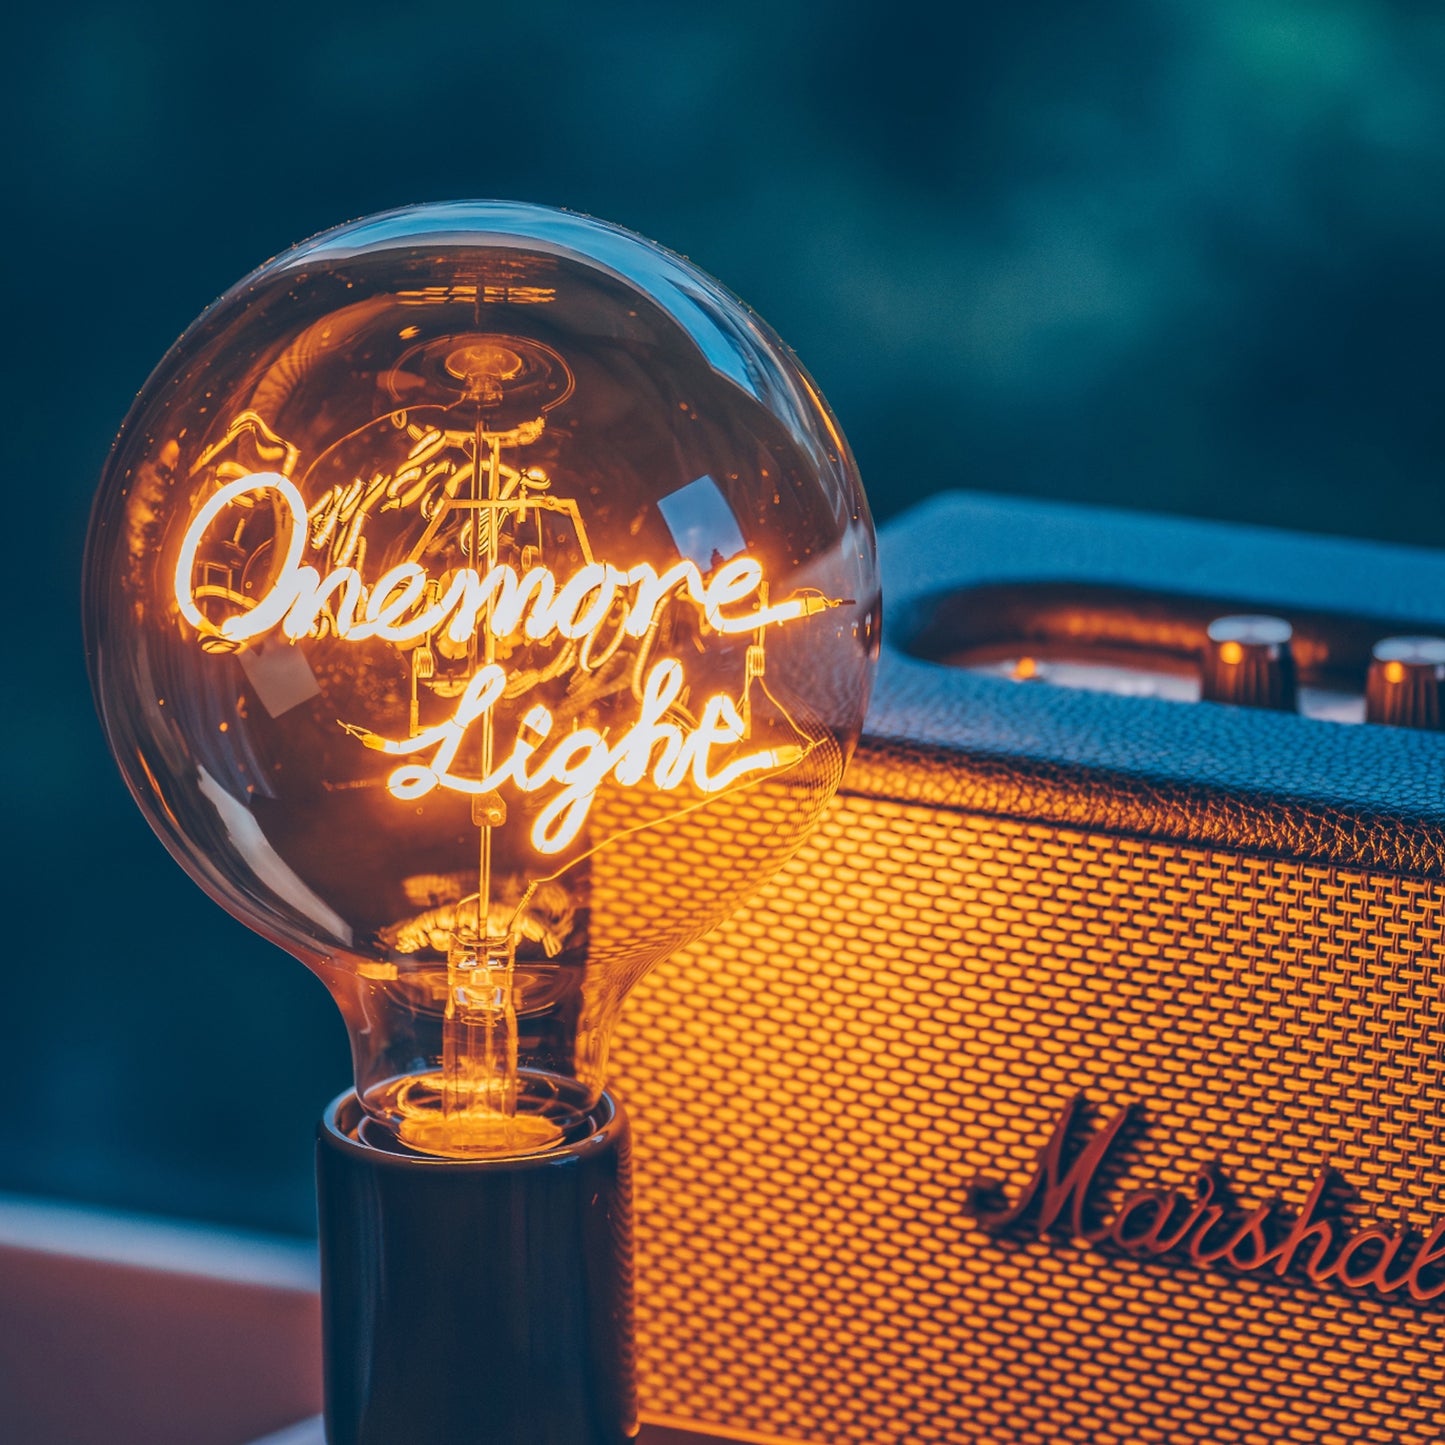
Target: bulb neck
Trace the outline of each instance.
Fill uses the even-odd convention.
[[[491,1445],[623,1445],[637,1433],[633,1375],[630,1129],[621,1106],[605,1092],[589,1116],[588,1133],[538,1155],[463,1161],[422,1156],[380,1144],[353,1092],[332,1103],[319,1126],[317,1153],[328,1445],[392,1445],[403,1440]]]

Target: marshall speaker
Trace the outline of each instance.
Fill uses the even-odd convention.
[[[912,512],[884,534],[888,624],[870,727],[825,825],[782,875],[737,919],[657,970],[629,1005],[615,1070],[637,1126],[640,1393],[660,1420],[750,1442],[842,1442],[1439,1442],[1445,1419],[1445,733],[1439,730],[1445,630],[1445,554],[956,494]],[[691,860],[683,849],[662,863],[687,890]]]

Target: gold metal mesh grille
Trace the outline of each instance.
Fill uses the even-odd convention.
[[[1356,1190],[1350,1221],[1422,1225],[1445,1208],[1445,977],[1440,967],[1445,887],[1417,881],[843,796],[803,851],[743,914],[654,971],[629,1002],[615,1053],[615,1084],[637,1123],[639,1334],[642,1405],[650,1412],[776,1439],[818,1442],[1327,1442],[1436,1443],[1445,1406],[1444,1312],[1267,1277],[1198,1269],[1171,1257],[1143,1262],[1064,1242],[999,1243],[965,1215],[966,1185],[978,1174],[1002,1179],[1016,1196],[1066,1100],[1079,1091],[1106,1112],[1133,1098],[1144,1106],[1145,1129],[1109,1191],[1186,1187],[1197,1168],[1215,1159],[1242,1201],[1300,1204],[1319,1168],[1332,1162]],[[655,858],[668,886],[685,891],[707,860],[685,848]]]

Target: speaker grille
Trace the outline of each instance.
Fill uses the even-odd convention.
[[[1138,1100],[1144,1130],[1109,1187],[1112,1200],[1135,1188],[1188,1188],[1197,1169],[1216,1161],[1241,1201],[1299,1207],[1320,1167],[1333,1164],[1357,1192],[1348,1221],[1422,1227],[1445,1208],[1445,980],[1439,968],[1445,889],[1438,883],[842,796],[802,852],[742,915],[656,969],[630,1001],[614,1054],[616,1084],[637,1125],[639,1347],[644,1410],[772,1439],[818,1442],[1238,1442],[1437,1442],[1445,1403],[1444,1310],[1163,1259],[1139,1260],[1064,1241],[998,1242],[965,1213],[967,1183],[983,1174],[1021,1190],[1066,1101],[1080,1091],[1102,1112]],[[665,887],[687,890],[699,858],[683,849],[655,859]]]

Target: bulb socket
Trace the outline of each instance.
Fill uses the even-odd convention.
[[[590,1117],[590,1133],[542,1154],[510,1159],[454,1162],[400,1151],[374,1143],[356,1095],[349,1092],[330,1105],[319,1127],[317,1154],[327,1439],[330,1445],[395,1445],[402,1440],[484,1445],[619,1445],[636,1438],[632,1298],[630,1128],[621,1106],[605,1092]]]

